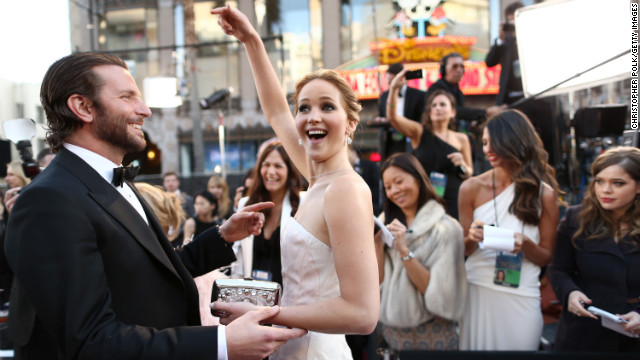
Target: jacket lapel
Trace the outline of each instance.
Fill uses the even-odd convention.
[[[133,238],[155,258],[179,278],[180,277],[160,244],[161,239],[158,238],[150,226],[159,226],[154,216],[148,216],[150,225],[146,224],[135,209],[120,194],[112,185],[108,183],[95,171],[85,162],[77,156],[66,149],[62,148],[58,156],[60,163],[79,179],[88,188],[88,195],[102,208],[111,216],[117,220],[132,236]],[[143,201],[142,202],[146,212],[148,209]],[[134,188],[132,184],[130,187]]]

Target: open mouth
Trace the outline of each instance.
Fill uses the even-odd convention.
[[[309,130],[307,131],[307,135],[310,139],[314,140],[318,140],[324,138],[327,134],[328,133],[324,130]]]

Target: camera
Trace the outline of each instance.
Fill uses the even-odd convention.
[[[503,32],[515,32],[515,25],[507,22],[502,25],[502,28]]]
[[[2,122],[2,126],[4,133],[6,139],[14,143],[19,152],[22,163],[23,170],[26,176],[32,179],[40,173],[40,168],[37,162],[33,158],[31,140],[35,135],[36,129],[35,122],[33,119],[23,118],[7,120]]]
[[[419,79],[423,77],[423,70],[421,69],[416,69],[418,70],[407,71],[405,75],[406,80],[417,79]]]

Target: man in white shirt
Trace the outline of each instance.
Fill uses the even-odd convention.
[[[49,131],[46,138],[57,156],[29,187],[24,188],[12,211],[6,234],[7,257],[16,279],[10,307],[10,327],[17,359],[227,359],[264,358],[289,339],[303,335],[306,331],[259,326],[279,311],[278,307],[267,308],[247,314],[226,327],[201,327],[197,291],[193,278],[236,260],[229,243],[260,232],[264,217],[258,211],[271,205],[262,204],[235,215],[220,227],[212,228],[178,251],[173,250],[154,215],[131,184],[129,170],[120,167],[125,153],[143,150],[146,144],[141,127],[151,114],[124,62],[115,56],[95,53],[75,53],[59,60],[49,68],[41,87],[41,100],[47,116]]]

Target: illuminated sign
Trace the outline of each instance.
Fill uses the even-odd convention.
[[[436,62],[448,54],[454,52],[460,53],[464,59],[468,59],[471,51],[471,46],[476,43],[477,39],[473,37],[446,35],[448,36],[437,37],[407,38],[392,40],[386,40],[370,43],[370,49],[373,54],[378,53],[379,63],[386,65],[399,62],[404,63]]]
[[[477,62],[465,61],[465,73],[460,83],[460,88],[465,95],[480,95],[497,94],[499,90],[500,65],[488,69],[484,62]],[[382,66],[376,69],[372,68],[368,69],[337,71],[351,86],[356,93],[359,100],[377,99],[381,93],[385,91],[388,87],[385,77],[386,66]],[[421,79],[409,80],[408,85],[425,91],[435,82],[440,78],[438,63],[428,63],[424,64],[405,64],[411,71],[420,68],[424,69],[424,77]]]

